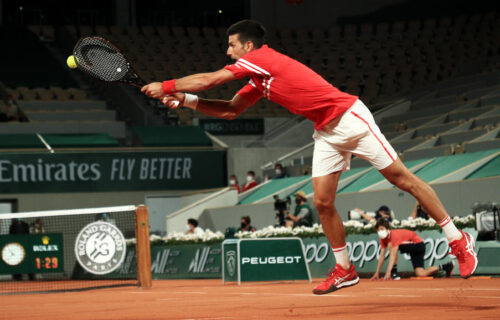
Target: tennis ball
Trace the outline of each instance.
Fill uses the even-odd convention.
[[[67,59],[67,64],[69,68],[73,69],[77,68],[76,60],[75,60],[76,58],[72,55],[70,55]]]

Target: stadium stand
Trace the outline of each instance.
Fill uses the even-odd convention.
[[[477,15],[448,17],[437,19],[385,22],[374,24],[348,24],[327,29],[311,28],[268,30],[268,43],[277,49],[305,63],[341,89],[360,96],[369,104],[392,101],[395,95],[407,93],[410,89],[420,87],[459,75],[467,62],[479,60],[500,54],[500,47],[498,43],[498,15],[485,14],[485,19],[477,19]],[[224,28],[213,29],[209,27],[149,26],[123,28],[115,26],[78,26],[66,25],[65,30],[75,38],[95,34],[107,37],[129,56],[140,74],[147,80],[172,78],[191,73],[219,69],[229,61],[224,57],[226,42]],[[287,110],[262,99],[256,106],[245,113],[242,117],[273,117],[290,115]],[[234,82],[201,94],[215,98],[230,98],[243,83]],[[206,117],[202,114],[182,109],[178,112],[181,123],[190,124],[193,117]],[[191,50],[196,47],[203,50]],[[205,52],[200,55],[193,52]],[[477,25],[470,22],[477,20]]]
[[[447,182],[478,178],[493,177],[500,175],[500,167],[497,166],[500,160],[500,148],[483,151],[473,152],[469,153],[414,160],[405,161],[405,165],[418,176],[425,181],[429,183],[437,182],[446,177],[455,174],[451,179],[447,178]],[[240,200],[239,205],[254,203],[252,204],[268,201],[272,201],[272,196],[276,194],[283,195],[293,195],[297,190],[302,190],[310,197],[313,193],[311,175],[306,175],[270,181],[260,188],[248,193]],[[371,167],[365,167],[361,168],[357,168],[344,172],[340,178],[337,190],[338,194],[369,191],[393,188],[375,168]],[[460,176],[456,174],[464,170],[469,169],[468,174]],[[287,190],[293,185],[297,185],[292,193]]]

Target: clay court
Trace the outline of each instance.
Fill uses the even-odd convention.
[[[498,319],[500,312],[500,278],[487,279],[473,278],[467,280],[457,279],[412,280],[408,279],[397,281],[372,281],[364,279],[355,287],[343,289],[335,293],[317,297],[311,293],[312,286],[321,280],[317,279],[311,284],[306,282],[294,283],[246,283],[240,286],[234,284],[222,285],[221,280],[176,280],[154,281],[152,290],[143,290],[132,287],[93,290],[82,292],[75,292],[2,296],[0,300],[1,319],[203,319],[280,319],[289,318],[312,319],[487,319]]]

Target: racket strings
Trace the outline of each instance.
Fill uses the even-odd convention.
[[[118,81],[122,80],[127,77],[129,70],[129,64],[127,60],[119,50],[104,39],[97,37],[88,37],[80,40],[74,48],[74,55],[76,59],[78,67],[92,76],[107,82]]]

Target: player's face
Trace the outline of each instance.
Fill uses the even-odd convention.
[[[237,60],[242,57],[242,56],[248,52],[244,45],[243,45],[239,39],[239,34],[229,35],[227,54],[227,55],[231,57],[231,59]]]

